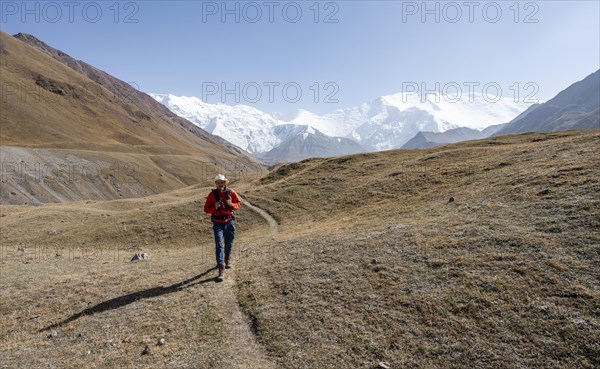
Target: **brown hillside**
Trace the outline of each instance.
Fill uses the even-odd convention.
[[[543,367],[588,368],[599,367],[600,319],[600,285],[598,277],[600,257],[600,133],[567,131],[558,133],[506,136],[417,151],[403,150],[326,159],[313,159],[280,167],[261,180],[256,188],[249,188],[247,197],[269,211],[280,223],[280,239],[253,244],[254,251],[246,260],[244,273],[239,275],[240,301],[253,320],[260,339],[283,368],[375,368],[380,361],[390,362],[390,368]]]
[[[83,62],[64,64],[68,55],[51,48],[33,37],[20,34],[20,38],[35,45],[31,46],[14,37],[1,32],[0,82],[2,86],[0,137],[3,158],[1,199],[5,203],[35,203],[72,201],[82,199],[109,199],[140,196],[178,188],[207,180],[219,168],[232,172],[248,171],[261,172],[263,168],[241,150],[209,134],[183,119],[177,117],[144,93],[137,91],[127,84]],[[127,180],[118,177],[116,168],[128,173]],[[48,50],[53,50],[65,60],[56,60]],[[68,177],[67,181],[56,181],[57,177]]]
[[[53,48],[31,35],[20,33],[13,37],[28,44],[49,55],[56,60],[77,72],[82,74],[103,87],[111,93],[108,97],[112,99],[117,104],[123,106],[125,111],[130,112],[131,108],[128,105],[132,104],[138,107],[145,113],[151,114],[153,111],[161,119],[157,119],[166,126],[182,127],[187,131],[200,138],[226,146],[227,150],[245,157],[249,154],[219,137],[210,134],[185,119],[179,117],[173,113],[164,106],[148,95],[138,90],[133,86],[110,75],[105,72],[94,67],[83,61],[75,59],[61,51]],[[134,114],[136,118],[142,114]],[[85,86],[86,90],[91,87]]]
[[[418,151],[403,150],[326,159],[314,159],[284,166],[253,182],[238,182],[235,189],[279,219],[279,234],[270,234],[268,225],[246,207],[239,212],[234,269],[227,271],[225,284],[214,283],[214,251],[210,223],[200,212],[208,187],[194,186],[144,198],[115,201],[0,207],[0,292],[0,324],[5,338],[0,356],[6,368],[59,366],[63,367],[294,368],[378,368],[380,362],[388,362],[390,368],[504,368],[525,367],[598,368],[599,317],[600,209],[600,134],[593,132],[564,132],[507,136]],[[128,263],[133,252],[150,252],[150,262]],[[238,303],[249,316],[249,323],[240,319]],[[147,344],[153,349],[149,355],[140,354]],[[155,343],[160,337],[167,341],[163,347]]]

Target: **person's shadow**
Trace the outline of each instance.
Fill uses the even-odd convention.
[[[55,328],[76,320],[85,315],[90,315],[119,308],[127,305],[141,299],[156,297],[175,292],[197,285],[206,283],[212,281],[218,281],[215,277],[208,278],[201,280],[200,279],[212,271],[216,269],[216,266],[198,275],[183,281],[171,285],[166,287],[156,287],[132,293],[114,298],[100,303],[94,306],[87,308],[82,311],[71,316],[61,321],[48,326],[39,330],[41,332]]]

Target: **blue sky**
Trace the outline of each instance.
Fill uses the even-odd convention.
[[[448,86],[460,86],[463,94],[474,84],[473,93],[483,93],[483,87],[492,84],[501,88],[501,96],[522,100],[526,97],[548,100],[572,83],[600,69],[600,1],[427,1],[255,1],[58,1],[32,2],[2,1],[1,30],[10,34],[29,32],[52,46],[137,86],[141,91],[201,97],[209,103],[248,104],[268,112],[288,113],[300,108],[322,113],[372,100],[379,96],[403,91],[409,87],[442,92]]]

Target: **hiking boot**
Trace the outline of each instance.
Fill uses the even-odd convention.
[[[231,259],[231,257],[226,257],[225,260],[225,268],[228,269],[232,268],[233,266]]]
[[[220,265],[218,269],[219,271],[219,272],[217,279],[216,277],[217,281],[222,281],[224,280],[224,276],[225,270],[224,266]]]

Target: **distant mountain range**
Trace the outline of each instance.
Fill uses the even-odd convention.
[[[567,130],[572,129],[600,129],[600,70],[573,84],[561,92],[557,96],[545,103],[533,105],[506,124],[491,126],[481,131],[464,128],[452,129],[441,133],[431,132],[420,132],[401,148],[405,149],[428,148],[461,141],[486,138],[492,136],[529,132],[537,132]]]
[[[270,162],[285,160],[286,161],[299,161],[309,157],[330,157],[346,155],[365,151],[361,145],[351,139],[338,137],[332,137],[324,134],[308,125],[281,124],[275,127],[275,132],[286,131],[293,131],[293,134],[283,134],[280,136],[287,136],[287,139],[269,151],[260,155],[260,159]],[[296,130],[300,127],[299,131]]]
[[[403,149],[412,149],[429,148],[462,141],[480,139],[488,137],[488,135],[482,131],[464,127],[460,127],[443,132],[418,132],[414,137],[401,147]]]
[[[497,131],[494,135],[501,135],[526,132],[532,132],[555,131],[573,129],[600,129],[600,70],[573,84],[545,103],[538,106],[534,110],[523,116],[519,116]]]
[[[429,131],[438,133],[460,127],[468,127],[474,130],[508,122],[527,108],[526,104],[515,102],[507,98],[502,98],[493,103],[487,101],[481,96],[464,96],[460,99],[437,95],[420,95],[400,93],[381,97],[355,107],[339,110],[320,116],[305,110],[299,110],[291,116],[276,118],[257,109],[245,105],[230,106],[222,104],[208,104],[195,97],[180,97],[172,95],[149,94],[175,113],[193,122],[210,133],[218,135],[253,154],[258,158],[268,161],[294,161],[317,156],[325,157],[369,151],[378,151],[399,148],[420,132]]]
[[[209,132],[218,135],[244,149],[264,161],[294,161],[316,156],[333,156],[365,151],[376,151],[400,148],[406,149],[425,148],[468,140],[486,138],[491,136],[524,132],[600,128],[600,70],[581,81],[575,83],[546,103],[532,105],[516,102],[508,98],[501,98],[495,102],[490,102],[477,95],[465,96],[458,100],[453,96],[405,94],[401,93],[379,97],[370,102],[320,116],[305,110],[299,110],[290,116],[277,118],[254,108],[242,105],[234,106],[207,104],[194,97],[181,97],[170,95],[150,94],[157,100],[179,115],[188,119]]]
[[[493,125],[481,130],[477,130],[469,128],[463,127],[448,130],[444,132],[420,132],[400,148],[405,149],[416,149],[429,148],[464,141],[488,138],[506,126],[508,123]],[[520,119],[536,109],[541,104],[534,104],[515,118],[515,120]]]

